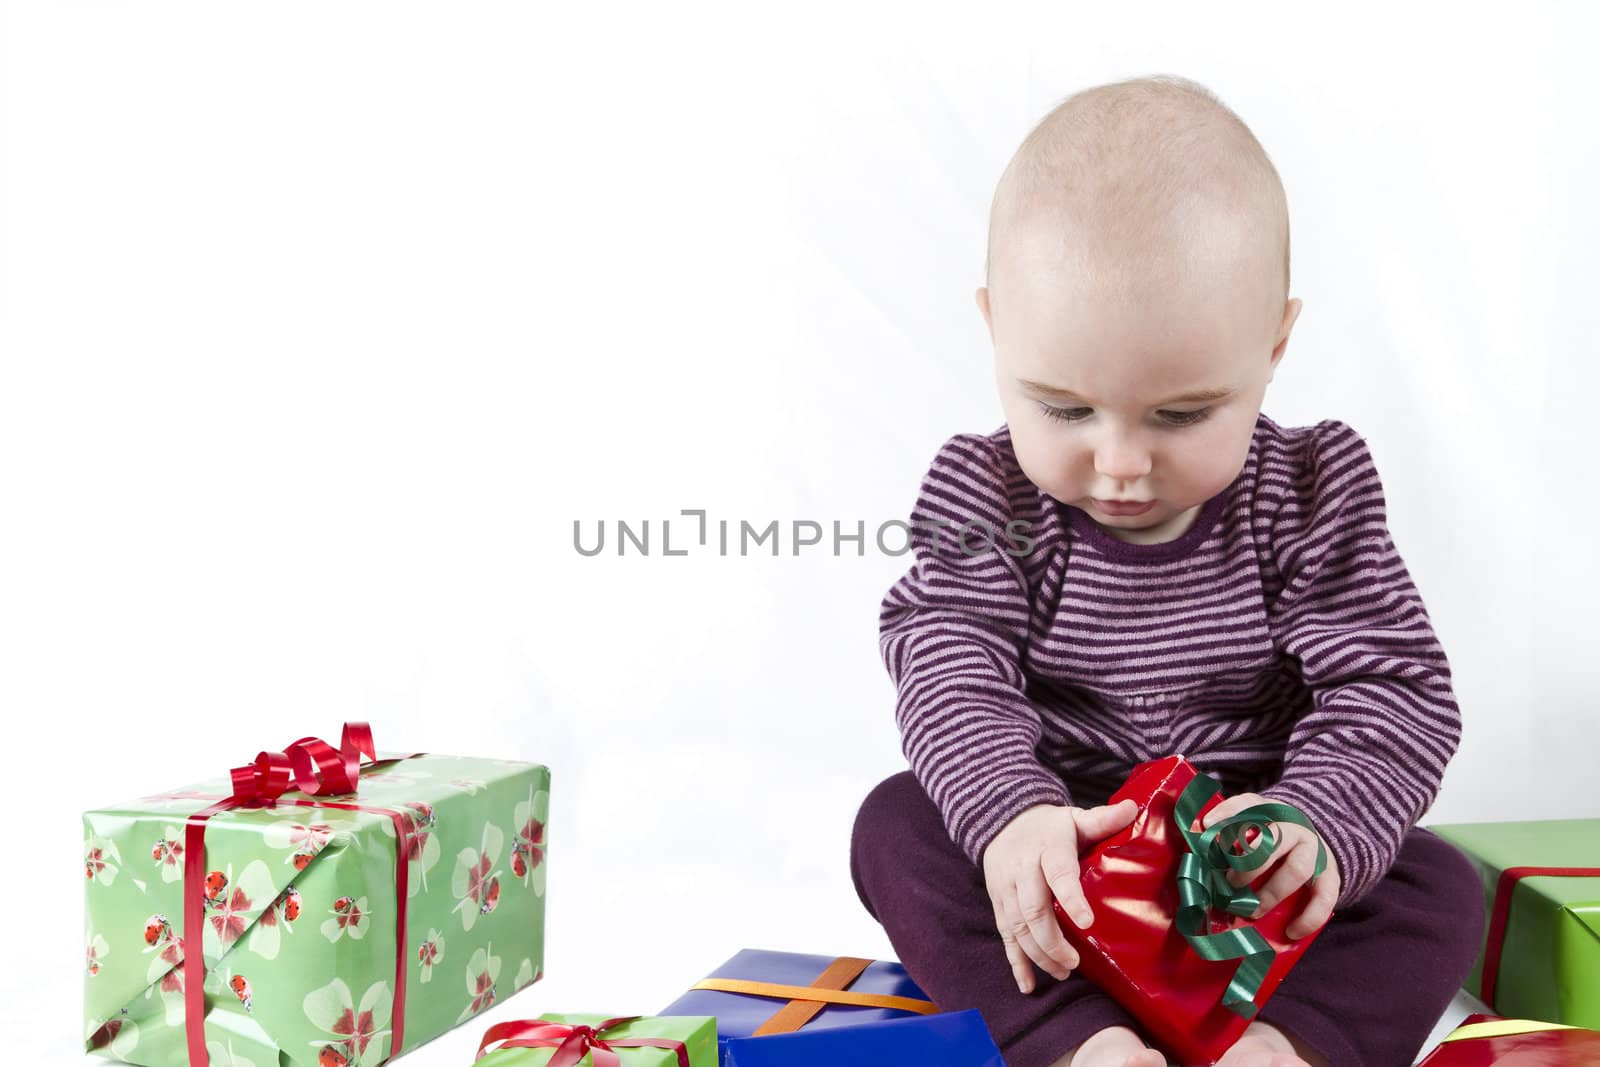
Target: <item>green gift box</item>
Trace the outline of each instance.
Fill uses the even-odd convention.
[[[1541,1020],[1600,1030],[1600,819],[1433,825],[1426,828],[1458,847],[1473,862],[1483,882],[1488,916],[1484,948],[1463,986],[1503,1016]]]
[[[423,1043],[542,977],[549,771],[543,764],[418,753],[361,765],[348,724],[342,752],[311,737],[234,772],[233,782],[213,781],[83,813],[86,902],[85,1048],[135,1064],[225,1067],[368,1067]],[[184,950],[198,942],[203,970]],[[362,750],[375,757],[369,733]]]
[[[619,1018],[596,1014],[550,1014],[533,1019],[497,1024],[486,1031],[475,1067],[597,1067],[609,1063],[620,1063],[624,1067],[718,1067],[716,1018],[705,1016],[641,1017]]]

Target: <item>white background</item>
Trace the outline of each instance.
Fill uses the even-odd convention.
[[[1285,426],[1341,418],[1367,436],[1386,484],[1393,533],[1450,656],[1466,734],[1428,822],[1593,815],[1594,546],[1599,151],[1593,9],[1547,3],[1477,15],[1456,5],[1017,5],[993,7],[511,4],[121,5],[72,1],[5,8],[0,447],[0,701],[8,726],[3,1043],[7,1062],[77,1063],[82,952],[80,810],[204,778],[309,732],[333,738],[344,718],[370,718],[382,749],[489,754],[548,762],[554,773],[547,979],[482,1022],[555,1011],[651,1012],[742,946],[889,957],[893,951],[850,887],[847,839],[859,799],[903,763],[875,635],[878,601],[908,561],[876,549],[871,531],[907,514],[933,451],[951,434],[999,427],[987,336],[974,302],[992,187],[1023,134],[1072,90],[1161,71],[1200,79],[1245,117],[1276,162],[1290,196],[1299,322],[1263,409]],[[718,520],[785,527],[779,559],[691,545],[693,507]],[[469,1024],[415,1054],[416,1064],[469,1063],[482,1026]],[[652,524],[651,555],[615,556],[616,520]],[[606,555],[576,553],[573,522],[611,525]],[[832,553],[832,522],[868,528],[865,555]],[[820,522],[830,538],[792,556],[795,520]]]

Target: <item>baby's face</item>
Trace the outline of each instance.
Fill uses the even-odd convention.
[[[1228,487],[1243,467],[1267,385],[1286,344],[1300,301],[1273,309],[1281,293],[1281,275],[1275,292],[1270,269],[1217,270],[1199,283],[1115,284],[1084,268],[1033,266],[1009,271],[992,317],[986,288],[977,295],[995,344],[997,384],[1019,465],[1036,486],[1060,502],[1080,508],[1115,537],[1140,544],[1170,540],[1189,529],[1204,502]],[[1101,501],[1152,502],[1139,514],[1114,514]]]

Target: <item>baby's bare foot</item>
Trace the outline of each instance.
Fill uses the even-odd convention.
[[[1137,1033],[1127,1027],[1113,1026],[1097,1032],[1056,1062],[1052,1067],[1167,1067],[1165,1057],[1158,1051],[1147,1048]]]
[[[1239,1039],[1218,1062],[1216,1067],[1314,1067],[1311,1063],[1297,1055],[1294,1046],[1288,1036],[1268,1023],[1252,1022]]]

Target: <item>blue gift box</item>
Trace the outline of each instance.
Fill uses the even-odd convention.
[[[750,982],[789,987],[810,987],[831,969],[858,974],[839,992],[817,988],[792,997],[698,988],[688,991],[656,1015],[709,1015],[717,1018],[720,1067],[789,1064],[915,1062],[937,1067],[985,1067],[1003,1064],[978,1012],[939,1013],[898,962],[856,961],[825,956],[745,949],[711,972],[707,982]],[[795,1032],[751,1036],[785,1006],[823,1001]],[[861,993],[906,1000],[906,1007],[827,1003],[830,996],[847,998]],[[902,1047],[926,1049],[904,1058]]]
[[[1004,1061],[978,1011],[969,1010],[812,1031],[809,1027],[794,1033],[751,1038],[732,1038],[724,1045],[723,1067],[880,1067],[884,1065],[914,1064],[918,1067],[1005,1067]]]

